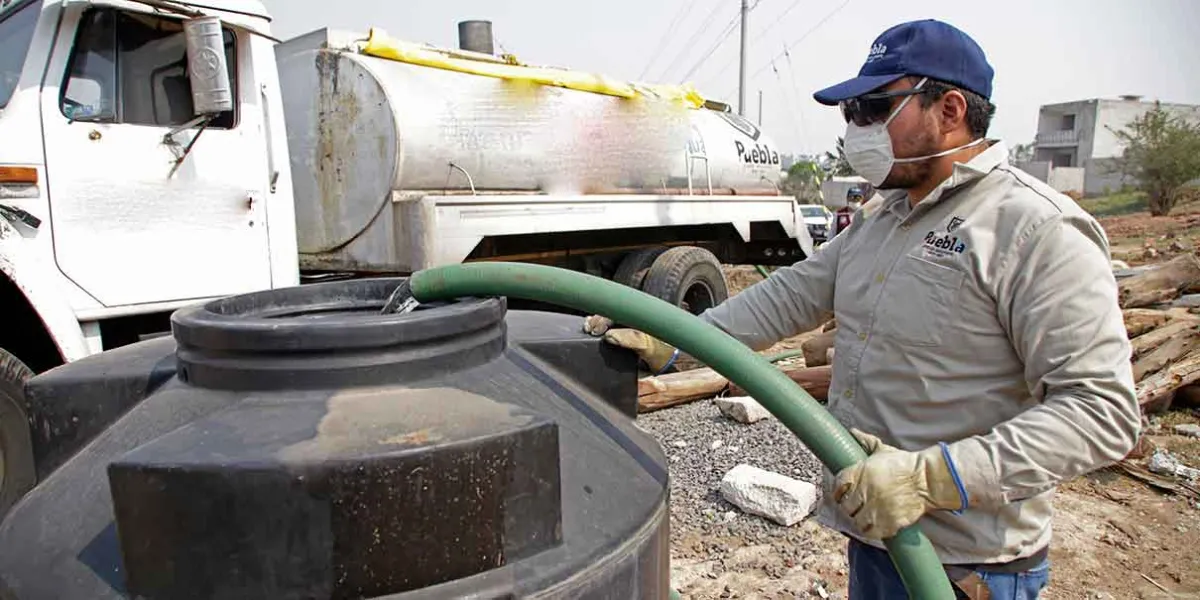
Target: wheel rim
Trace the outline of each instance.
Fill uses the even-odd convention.
[[[716,306],[715,295],[711,287],[703,282],[698,281],[689,286],[685,292],[680,307],[695,315],[699,315],[706,310]]]

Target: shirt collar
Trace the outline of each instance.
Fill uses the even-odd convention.
[[[1008,164],[1008,150],[1005,143],[1000,140],[989,139],[983,143],[988,144],[988,148],[965,163],[955,162],[951,175],[934,189],[917,206],[931,206],[941,201],[947,192],[983,177],[999,166]],[[908,200],[907,190],[889,190],[879,193],[883,196],[886,209],[902,219],[912,211]]]

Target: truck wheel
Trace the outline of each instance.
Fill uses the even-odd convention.
[[[657,258],[668,250],[660,246],[639,249],[630,252],[624,256],[613,276],[613,281],[635,289],[641,289],[646,274]]]
[[[657,258],[647,273],[643,282],[642,291],[676,305],[693,314],[698,314],[725,301],[728,297],[728,289],[720,263],[712,253],[703,248],[683,246],[669,249]]]
[[[35,374],[25,364],[9,353],[0,348],[0,521],[8,511],[34,484],[36,479],[29,426],[24,405],[24,383]]]

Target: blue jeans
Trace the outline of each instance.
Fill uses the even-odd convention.
[[[848,548],[849,572],[849,600],[906,600],[908,596],[899,575],[895,569],[888,554],[884,551],[852,539]],[[1015,573],[995,573],[979,571],[978,575],[986,584],[994,600],[1036,600],[1048,583],[1050,566],[1048,559],[1029,570]]]

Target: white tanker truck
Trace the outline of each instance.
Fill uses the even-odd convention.
[[[25,422],[23,384],[34,373],[167,331],[171,311],[206,299],[330,278],[405,273],[445,263],[497,260],[536,262],[584,271],[636,286],[698,313],[728,296],[719,263],[786,265],[809,256],[813,245],[793,198],[779,194],[779,150],[755,125],[685,88],[626,83],[562,69],[529,66],[491,53],[490,33],[462,37],[462,49],[443,49],[391,40],[378,31],[355,34],[322,30],[282,43],[270,37],[268,13],[256,0],[0,0],[0,516],[34,481],[39,432]]]

